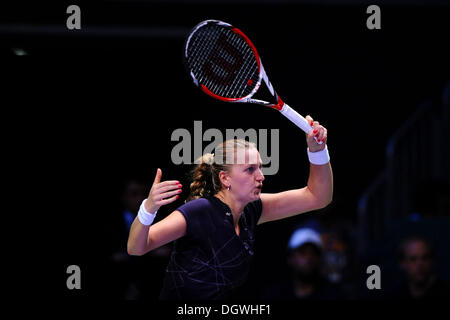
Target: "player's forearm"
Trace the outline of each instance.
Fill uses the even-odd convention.
[[[332,200],[333,192],[333,177],[332,170],[330,162],[326,164],[322,165],[318,165],[310,164],[310,173],[307,186],[310,191],[314,196],[317,200],[317,203],[320,208],[327,206]]]
[[[129,235],[127,246],[127,250],[128,254],[133,255],[142,255],[149,251],[148,248],[148,235],[150,226],[146,226],[139,222],[140,221],[136,218],[132,224]]]

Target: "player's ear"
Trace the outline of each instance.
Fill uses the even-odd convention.
[[[225,171],[220,171],[219,174],[219,178],[221,182],[221,184],[225,187],[229,186],[230,183],[229,178],[230,180],[229,173]]]

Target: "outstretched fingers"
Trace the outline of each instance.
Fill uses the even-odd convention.
[[[176,195],[172,197],[167,199],[163,199],[155,202],[159,206],[161,206],[169,204],[173,202],[179,198],[179,195]]]
[[[179,195],[182,191],[182,186],[178,180],[170,180],[161,182],[162,170],[158,167],[152,187],[148,196],[146,204],[145,203],[146,208],[149,212],[153,212],[159,209],[163,205],[169,204],[179,198]]]

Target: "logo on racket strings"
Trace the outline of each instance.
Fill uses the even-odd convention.
[[[204,64],[202,70],[207,78],[208,78],[213,82],[217,84],[226,86],[231,84],[235,77],[235,73],[243,66],[243,57],[240,51],[228,42],[227,36],[225,34],[221,34],[218,39],[206,62]],[[227,54],[232,58],[233,62],[231,62],[223,56],[223,52]]]

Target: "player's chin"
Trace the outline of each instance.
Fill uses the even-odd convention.
[[[253,191],[252,196],[253,200],[258,200],[260,197],[261,193],[261,189],[255,189],[257,190]]]

